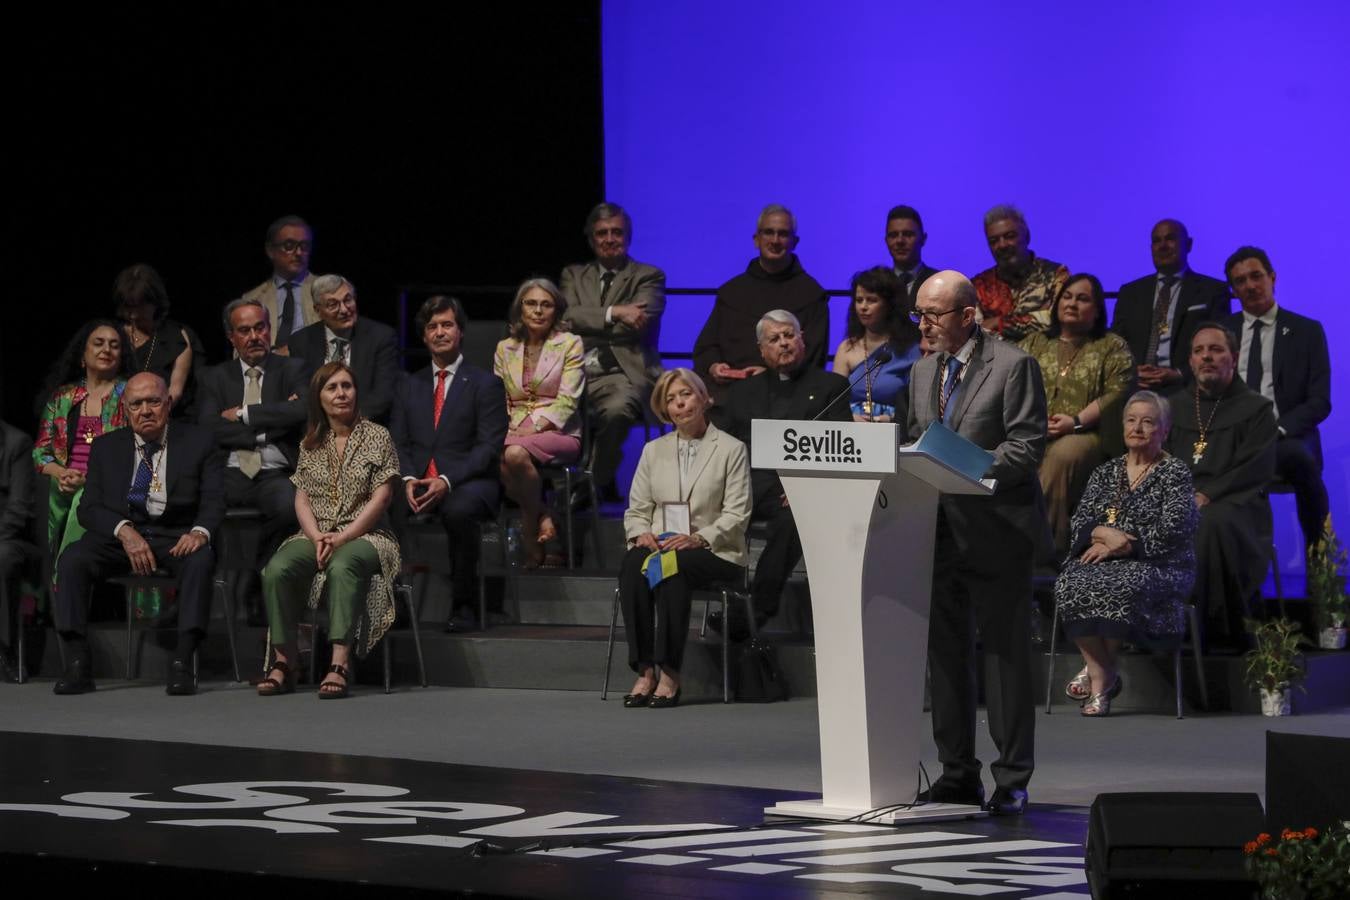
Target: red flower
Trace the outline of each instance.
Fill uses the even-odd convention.
[[[1258,846],[1262,846],[1271,841],[1271,835],[1268,833],[1260,833],[1256,838],[1256,842]]]
[[[1316,828],[1310,827],[1305,830],[1304,835],[1306,838],[1311,839],[1318,837],[1319,833]]]
[[[1274,848],[1269,848],[1264,851],[1264,855],[1269,856],[1278,856],[1278,850]]]
[[[1249,855],[1254,854],[1260,846],[1254,841],[1249,841],[1244,846],[1243,850],[1244,854]]]

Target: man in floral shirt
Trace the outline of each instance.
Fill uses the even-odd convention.
[[[1051,309],[1069,274],[1064,265],[1038,257],[1029,250],[1029,229],[1022,212],[1012,205],[997,205],[984,215],[985,234],[996,264],[972,279],[978,295],[981,324],[984,329],[1007,340],[1018,340],[1031,331],[1044,331],[1050,325]]]

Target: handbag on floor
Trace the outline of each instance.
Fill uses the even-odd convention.
[[[736,702],[773,702],[788,699],[789,694],[786,681],[773,646],[756,637],[742,644],[737,667],[735,691]]]

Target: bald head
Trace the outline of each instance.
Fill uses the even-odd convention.
[[[1151,255],[1156,270],[1164,274],[1175,274],[1186,267],[1192,242],[1184,224],[1175,219],[1163,219],[1156,224],[1151,233]]]
[[[969,338],[975,325],[978,296],[972,283],[962,274],[953,270],[943,270],[929,277],[921,286],[916,297],[915,310],[920,316],[920,331],[931,346],[940,351],[956,352]]]
[[[162,377],[153,373],[143,372],[135,375],[129,380],[123,394],[122,403],[133,431],[144,440],[158,441],[162,438],[172,404],[169,397],[167,385]]]

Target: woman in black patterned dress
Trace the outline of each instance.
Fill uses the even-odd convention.
[[[1193,584],[1195,568],[1194,537],[1198,519],[1188,466],[1161,450],[1172,420],[1167,400],[1150,391],[1139,391],[1128,400],[1124,413],[1126,453],[1095,468],[1070,524],[1072,545],[1068,562],[1056,582],[1055,597],[1064,631],[1078,645],[1085,667],[1065,686],[1068,696],[1083,703],[1083,716],[1109,716],[1111,699],[1120,693],[1122,684],[1117,663],[1120,645],[1126,641],[1156,646],[1176,642],[1184,630],[1184,604]]]

